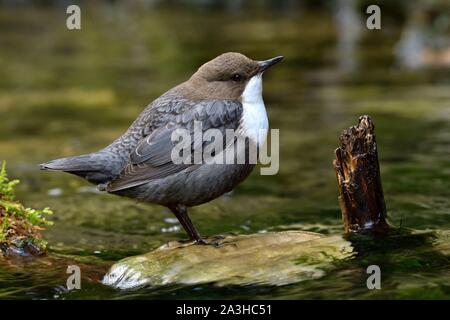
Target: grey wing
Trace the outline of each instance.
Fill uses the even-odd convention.
[[[177,173],[188,168],[195,168],[198,164],[175,163],[172,160],[172,151],[175,145],[179,141],[172,141],[172,136],[177,129],[179,134],[181,129],[189,133],[191,137],[190,141],[191,155],[193,155],[196,149],[200,147],[205,147],[203,141],[199,141],[199,136],[193,134],[194,130],[194,122],[197,121],[201,124],[203,131],[209,129],[217,129],[221,131],[224,138],[226,129],[237,129],[239,124],[243,109],[242,105],[239,101],[229,100],[210,100],[208,101],[202,101],[178,114],[172,116],[168,122],[153,130],[150,134],[139,141],[135,149],[131,153],[129,162],[122,171],[119,177],[109,183],[106,190],[109,192],[113,192],[141,185],[153,180],[164,178]]]

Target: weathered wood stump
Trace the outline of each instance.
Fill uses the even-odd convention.
[[[340,138],[341,146],[335,150],[336,158],[333,163],[337,178],[339,191],[339,201],[342,214],[345,233],[363,233],[372,232],[378,234],[384,234],[389,230],[389,226],[387,222],[387,215],[381,181],[376,141],[374,131],[374,126],[369,116],[365,115],[359,118],[359,124],[344,130]]]

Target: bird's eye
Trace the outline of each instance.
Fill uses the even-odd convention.
[[[235,81],[240,81],[242,78],[243,77],[239,74],[235,74],[232,76],[232,80]]]

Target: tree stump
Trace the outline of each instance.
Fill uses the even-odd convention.
[[[337,177],[339,193],[339,201],[342,214],[345,233],[369,233],[384,234],[389,230],[389,226],[387,222],[387,215],[381,181],[376,141],[374,131],[374,126],[369,116],[365,115],[359,118],[359,124],[344,130],[340,137],[341,146],[335,150],[336,158],[333,162],[334,169]]]

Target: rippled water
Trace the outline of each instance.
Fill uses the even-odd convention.
[[[450,111],[449,68],[401,69],[393,52],[400,33],[399,23],[390,22],[379,32],[362,31],[349,59],[355,64],[349,71],[330,12],[310,10],[288,14],[263,10],[230,14],[213,11],[164,9],[144,10],[107,6],[99,8],[89,7],[83,14],[82,31],[67,32],[63,10],[45,8],[18,11],[2,8],[0,14],[0,157],[7,161],[10,176],[21,180],[17,197],[30,207],[51,207],[55,213],[52,219],[55,223],[44,234],[50,245],[49,256],[41,259],[0,261],[0,298],[50,299],[73,298],[289,298],[450,298],[449,238],[450,218]],[[103,147],[123,132],[144,106],[167,89],[184,80],[203,62],[224,51],[239,51],[259,60],[285,54],[285,60],[265,74],[264,95],[271,127],[280,129],[280,172],[274,176],[260,176],[256,171],[230,195],[191,210],[192,219],[203,234],[211,235],[229,232],[252,233],[269,229],[298,229],[331,234],[342,234],[335,177],[331,164],[341,130],[356,123],[359,115],[369,114],[375,122],[385,196],[391,222],[395,225],[421,230],[440,231],[437,235],[393,241],[376,248],[361,247],[355,258],[335,264],[323,278],[285,286],[228,286],[217,288],[214,284],[191,286],[172,286],[128,292],[119,292],[102,286],[99,281],[110,265],[121,258],[149,251],[171,240],[186,237],[166,208],[103,194],[79,178],[65,174],[38,171],[37,164],[53,158],[90,152]],[[383,271],[383,290],[370,291],[365,286],[366,266],[377,263]],[[82,268],[82,290],[66,293],[66,266],[73,262]]]

